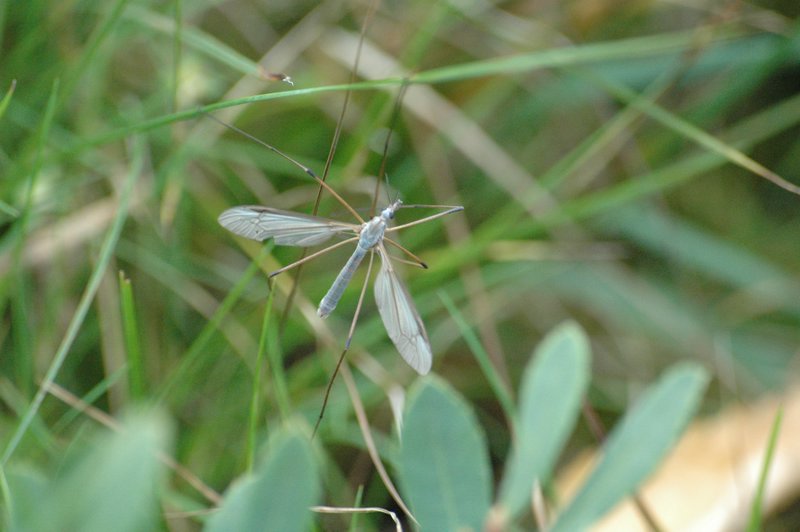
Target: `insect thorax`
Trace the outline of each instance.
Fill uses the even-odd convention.
[[[380,242],[383,237],[386,227],[386,221],[380,216],[376,216],[364,224],[361,231],[358,246],[367,249],[371,249]]]

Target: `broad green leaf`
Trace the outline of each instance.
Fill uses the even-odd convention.
[[[517,422],[516,439],[506,466],[499,497],[500,503],[511,516],[518,514],[530,500],[534,481],[546,481],[560,450],[573,428],[580,411],[580,404],[589,380],[589,342],[581,328],[575,323],[567,323],[559,327],[547,336],[537,349],[523,376],[521,383],[519,418]]]
[[[565,509],[552,530],[556,532],[563,531],[583,530],[602,516],[621,500],[631,494],[657,466],[674,444],[693,415],[702,396],[708,377],[703,368],[694,364],[682,364],[672,369],[655,384],[648,389],[613,431],[608,440],[601,460],[584,485]]]
[[[490,504],[491,479],[486,442],[473,413],[462,398],[444,382],[434,377],[429,377],[411,391],[405,416],[401,450],[398,465],[405,496],[422,529],[434,531],[445,530],[481,530]]]
[[[253,475],[247,475],[237,481],[227,494],[220,510],[210,518],[205,529],[209,532],[224,531],[279,531],[288,532],[308,530],[313,515],[309,508],[317,502],[320,490],[319,478],[310,440],[308,435],[297,429],[290,428],[281,430],[271,438],[268,444],[265,460]]]
[[[69,466],[65,475],[49,484],[36,481],[36,477],[29,474],[12,477],[13,526],[15,530],[77,530],[89,532],[154,530],[157,526],[161,513],[158,500],[160,487],[164,479],[164,467],[157,454],[163,451],[169,439],[169,428],[162,417],[152,415],[144,416],[140,415],[130,419],[119,432],[101,436],[91,449]],[[24,497],[35,492],[42,494],[32,506]]]
[[[49,481],[43,474],[27,465],[12,464],[7,470],[3,472],[4,476],[1,480],[8,483],[3,486],[2,515],[4,521],[0,525],[0,529],[14,531],[31,529],[32,519],[42,508],[40,501],[48,500],[51,495]]]

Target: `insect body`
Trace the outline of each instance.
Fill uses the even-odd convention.
[[[394,213],[401,206],[401,201],[397,200],[381,212],[381,216],[376,216],[362,225],[357,246],[354,252],[337,277],[328,292],[321,301],[317,312],[319,316],[325,318],[334,310],[345,288],[350,281],[356,269],[368,252],[382,241],[388,221],[394,218]]]
[[[431,369],[432,353],[426,330],[407,291],[397,275],[385,246],[386,241],[409,253],[387,237],[387,233],[464,209],[458,206],[401,226],[388,227],[389,222],[403,203],[397,199],[375,217],[358,225],[261,206],[238,206],[225,211],[219,217],[219,223],[231,232],[260,242],[272,237],[277,245],[310,246],[322,243],[337,234],[352,235],[347,239],[270,274],[274,275],[344,244],[357,241],[357,247],[320,303],[317,314],[324,318],[333,311],[358,266],[367,254],[377,252],[383,262],[376,278],[374,289],[377,306],[388,334],[405,361],[420,374],[427,374]]]

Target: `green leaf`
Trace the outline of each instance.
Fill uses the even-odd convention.
[[[486,442],[473,413],[462,398],[444,382],[434,377],[428,377],[410,393],[404,424],[402,443],[398,466],[403,487],[411,508],[423,530],[480,530],[489,508],[491,479]]]
[[[42,508],[39,501],[45,501],[51,496],[48,480],[42,473],[34,469],[27,464],[20,464],[14,463],[6,470],[2,471],[2,488],[3,495],[2,504],[3,520],[0,524],[0,529],[14,531],[31,529],[32,519]]]
[[[562,325],[548,335],[536,350],[526,369],[521,382],[520,411],[515,440],[506,467],[500,490],[499,500],[509,515],[515,516],[531,498],[534,480],[544,481],[548,478],[558,454],[572,430],[580,412],[580,404],[589,380],[589,342],[581,328],[575,323],[570,322]]]
[[[654,385],[649,388],[614,430],[607,441],[602,459],[581,489],[561,515],[552,530],[556,532],[584,529],[601,517],[623,498],[630,495],[655,468],[674,444],[693,415],[702,396],[708,377],[704,369],[696,364],[682,364],[672,369]]]
[[[161,512],[158,501],[160,487],[164,479],[164,467],[157,454],[163,451],[169,439],[169,429],[165,420],[157,415],[140,415],[130,419],[118,433],[102,435],[87,452],[66,468],[66,473],[59,479],[49,484],[29,472],[22,471],[10,477],[13,508],[13,530],[79,530],[87,532],[154,530],[157,526]],[[39,494],[34,505],[25,496]]]
[[[219,511],[212,516],[204,530],[209,532],[222,531],[307,531],[310,525],[312,514],[309,508],[317,502],[320,492],[319,477],[309,436],[296,428],[287,428],[279,431],[269,441],[265,460],[253,475],[244,475],[228,492]]]

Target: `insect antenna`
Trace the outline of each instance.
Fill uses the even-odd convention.
[[[404,79],[397,96],[393,110],[388,132],[385,139],[381,163],[376,182],[376,186],[370,211],[370,217],[374,216],[377,210],[377,199],[379,195],[381,180],[385,179],[387,184],[387,197],[392,204],[392,200],[388,195],[388,175],[386,172],[388,153],[393,132],[396,128],[398,119],[402,106],[402,102],[409,84],[408,79]]]

